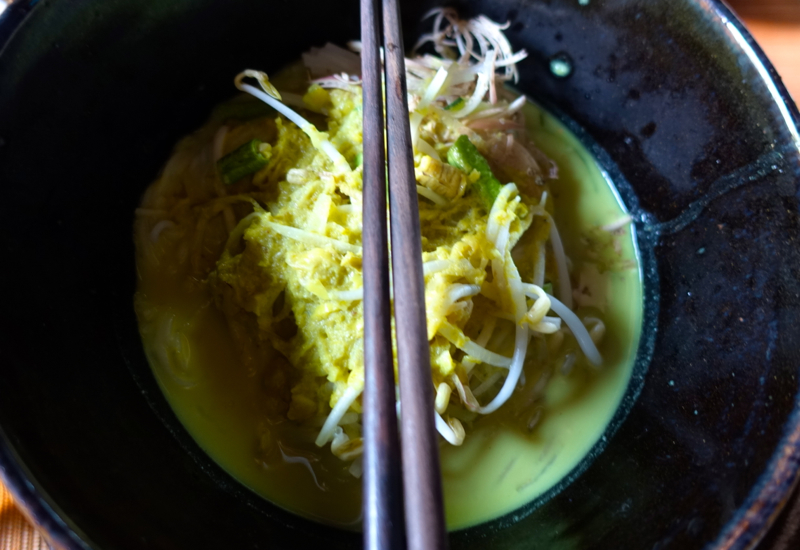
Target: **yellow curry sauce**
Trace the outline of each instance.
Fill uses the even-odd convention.
[[[224,141],[223,154],[256,135],[272,143],[277,157],[253,181],[293,168],[274,189],[266,186],[246,197],[238,183],[226,191],[226,198],[198,216],[205,229],[203,246],[192,248],[193,234],[167,224],[137,231],[139,286],[135,302],[145,349],[161,387],[182,423],[209,455],[238,480],[277,505],[307,517],[346,528],[359,527],[361,482],[353,475],[352,462],[314,445],[326,412],[345,391],[363,384],[360,338],[363,333],[361,302],[350,295],[360,288],[360,176],[345,181],[305,176],[303,170],[324,169],[324,161],[298,128],[271,115],[234,128]],[[607,328],[600,349],[604,362],[599,369],[579,360],[567,373],[557,367],[561,354],[525,371],[524,382],[507,403],[490,415],[480,417],[454,404],[447,412],[464,423],[468,434],[461,447],[442,442],[441,455],[447,522],[451,529],[479,523],[511,511],[545,492],[572,470],[599,439],[617,407],[629,378],[641,326],[641,283],[630,229],[625,225],[611,233],[597,229],[626,215],[590,155],[558,121],[535,105],[524,108],[530,139],[559,166],[559,178],[549,185],[555,219],[570,258],[578,316],[601,316]],[[436,385],[456,371],[448,340],[435,332],[444,323],[455,323],[466,333],[475,329],[445,304],[446,287],[454,278],[476,286],[484,285],[492,246],[486,239],[486,213],[469,192],[445,207],[420,198],[424,262],[450,261],[454,263],[426,278],[426,306],[432,345],[433,380]],[[205,187],[214,188],[214,173],[197,167],[210,164],[208,155],[222,122],[213,118],[208,125],[181,143],[160,180],[159,197],[146,196],[140,214],[158,213],[162,197],[176,197],[185,177],[206,178]],[[355,165],[360,137],[360,110],[347,93],[335,91],[320,99],[319,93],[307,100],[327,102],[331,142]],[[285,227],[303,227],[336,242],[310,246],[281,234]],[[508,207],[519,219],[510,229],[514,241],[530,226],[526,201]],[[356,421],[342,421],[344,431],[354,442],[361,435]],[[535,221],[526,239],[547,239]],[[477,295],[468,313],[488,306]],[[357,418],[360,408],[358,399],[347,414]],[[183,199],[188,217],[195,196]],[[156,241],[158,251],[141,245]]]

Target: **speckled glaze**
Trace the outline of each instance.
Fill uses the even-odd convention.
[[[800,462],[800,248],[800,166],[798,113],[762,52],[724,6],[710,1],[560,0],[542,1],[496,0],[456,4],[462,12],[511,21],[508,38],[531,54],[521,65],[519,88],[561,115],[596,154],[634,218],[645,283],[645,325],[633,381],[604,439],[565,481],[535,502],[499,520],[450,534],[452,548],[748,549],[756,545],[788,497]],[[0,322],[0,472],[58,548],[351,548],[360,545],[360,536],[316,525],[283,512],[246,490],[206,457],[176,420],[145,364],[131,303],[135,280],[131,231],[134,207],[178,138],[199,125],[213,104],[230,95],[230,77],[245,65],[274,70],[312,45],[358,36],[357,3],[299,1],[288,3],[208,0],[69,2],[19,0],[0,19],[0,248],[4,255],[0,287],[5,289]],[[431,2],[403,4],[408,43],[420,32],[419,20]]]

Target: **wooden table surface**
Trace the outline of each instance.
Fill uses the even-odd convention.
[[[760,19],[749,18],[744,20],[748,29],[772,62],[796,103],[800,100],[800,21],[775,21]]]
[[[788,90],[796,101],[800,100],[800,0],[787,0],[783,3],[771,3],[759,4],[752,2],[741,2],[735,3],[744,16],[747,27],[775,66]],[[38,550],[46,547],[42,540],[25,521],[19,511],[15,509],[5,489],[0,485],[0,550]]]

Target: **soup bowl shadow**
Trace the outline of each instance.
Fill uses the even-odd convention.
[[[645,321],[634,375],[615,419],[588,457],[559,486],[513,514],[450,534],[452,548],[751,548],[760,540],[794,487],[800,455],[800,293],[798,112],[763,53],[726,7],[711,1],[513,1],[455,3],[461,12],[509,22],[508,39],[531,54],[521,64],[518,88],[558,114],[579,135],[613,181],[634,221],[645,286]],[[215,104],[231,95],[231,76],[249,65],[273,72],[314,44],[342,43],[358,35],[358,4],[302,1],[284,3],[204,0],[80,2],[19,0],[0,17],[0,248],[5,255],[0,280],[5,291],[0,322],[0,466],[5,481],[57,548],[348,548],[360,546],[360,536],[297,518],[254,495],[210,460],[184,430],[161,394],[144,357],[132,305],[136,279],[132,233],[134,207],[179,138],[200,125]],[[403,4],[407,45],[422,31],[421,17],[434,3]],[[568,64],[570,71],[551,70],[553,59]]]

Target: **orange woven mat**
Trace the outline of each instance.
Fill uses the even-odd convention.
[[[49,546],[34,528],[30,524],[13,502],[10,492],[0,482],[0,550],[48,550]]]

